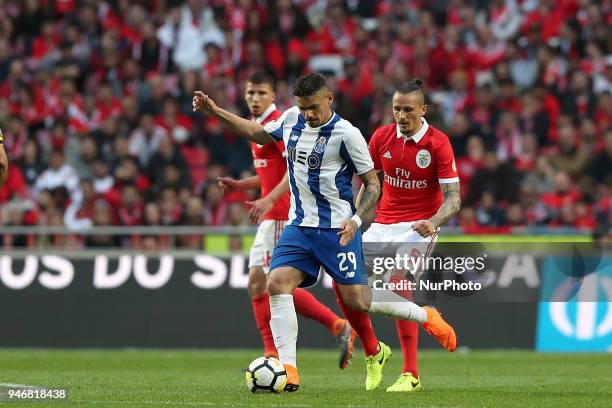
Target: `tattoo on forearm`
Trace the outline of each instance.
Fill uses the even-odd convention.
[[[461,205],[460,192],[460,187],[458,182],[452,183],[441,184],[444,200],[441,206],[435,215],[429,220],[437,227],[446,222],[455,214],[459,211]]]
[[[373,170],[366,173],[361,176],[364,186],[364,190],[356,213],[362,220],[365,217],[377,201],[380,195],[380,183],[378,182],[378,178],[375,171]]]

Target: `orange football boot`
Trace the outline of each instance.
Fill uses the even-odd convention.
[[[285,369],[287,377],[287,383],[284,390],[288,392],[294,392],[298,390],[299,386],[299,377],[297,368],[288,364],[284,364]]]
[[[457,348],[457,338],[454,330],[442,317],[440,313],[436,308],[428,306],[423,307],[427,314],[427,321],[422,324],[422,326],[428,334],[432,336],[445,348],[449,351],[452,352]]]

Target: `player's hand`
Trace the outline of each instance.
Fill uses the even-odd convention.
[[[218,177],[217,179],[219,187],[221,187],[224,192],[227,193],[238,190],[240,190],[240,181],[229,177]]]
[[[350,219],[346,219],[342,221],[340,226],[340,230],[337,234],[341,237],[340,240],[340,246],[346,246],[355,236],[356,232],[359,228],[356,221]]]
[[[207,95],[201,91],[195,91],[194,94],[192,103],[194,112],[200,112],[207,115],[212,115],[217,107],[216,103]]]
[[[435,233],[436,232],[436,228],[432,222],[425,220],[421,221],[419,221],[413,224],[412,229],[418,233],[424,238],[428,237]]]
[[[254,201],[246,201],[247,205],[251,206],[249,213],[250,218],[252,223],[259,223],[261,217],[270,211],[273,207],[273,202],[266,197],[264,197]]]

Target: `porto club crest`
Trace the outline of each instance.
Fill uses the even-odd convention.
[[[326,147],[326,141],[325,137],[320,137],[317,141],[314,147],[314,152],[318,153],[320,154],[324,152]]]

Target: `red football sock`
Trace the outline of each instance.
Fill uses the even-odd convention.
[[[335,282],[333,282],[333,288],[336,294],[337,302],[343,312],[353,328],[358,334],[363,346],[364,350],[366,356],[374,355],[378,353],[378,340],[371,324],[368,313],[355,310],[346,305],[343,300]]]
[[[258,298],[252,299],[253,310],[257,327],[260,332],[264,347],[264,354],[274,353],[274,354],[278,355],[274,342],[270,326],[271,313],[270,310],[269,297],[268,293],[266,293]]]
[[[396,326],[403,355],[403,367],[402,372],[410,372],[415,378],[419,378],[417,361],[418,339],[418,330],[419,326],[417,323],[410,321],[396,320]],[[396,293],[411,302],[413,298],[413,293],[408,289],[404,290],[395,290]],[[398,283],[406,280],[402,276],[392,275],[390,281],[391,282]]]
[[[403,355],[403,367],[402,372],[410,372],[415,378],[419,378],[417,359],[418,339],[418,332],[419,326],[416,322],[400,320],[396,320],[396,325],[399,338]]]
[[[326,306],[321,303],[313,294],[306,290],[301,288],[298,288],[293,291],[295,309],[297,313],[307,318],[317,321],[329,329],[334,334],[334,323],[340,318]]]

